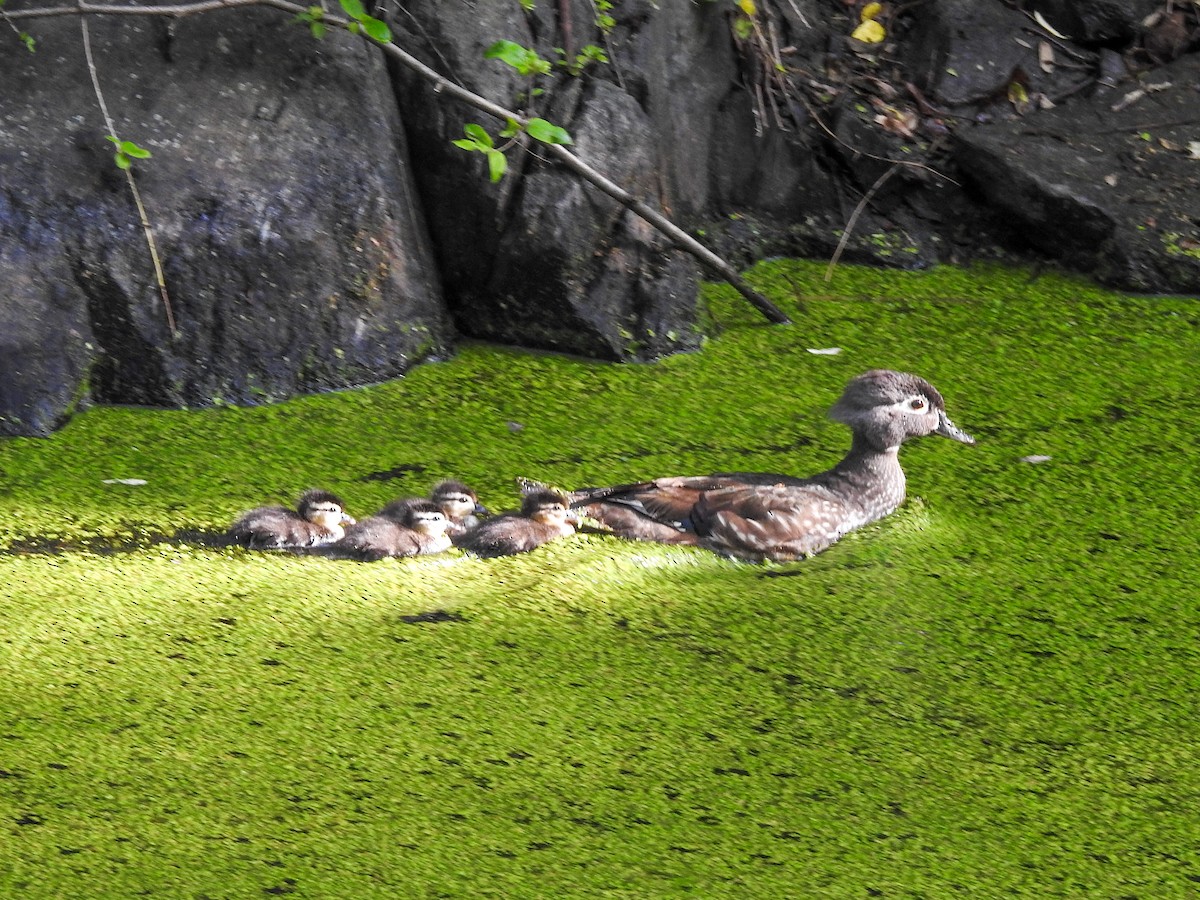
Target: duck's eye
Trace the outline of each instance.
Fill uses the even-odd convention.
[[[911,409],[915,411],[920,411],[926,408],[927,402],[925,398],[921,397],[916,397],[911,400],[909,404]]]

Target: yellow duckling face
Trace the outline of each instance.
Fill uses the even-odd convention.
[[[578,522],[577,515],[562,502],[540,504],[537,509],[532,512],[529,517],[535,521],[555,528],[565,533],[573,532]]]
[[[449,519],[460,520],[472,515],[477,511],[477,501],[468,495],[460,493],[449,493],[437,496],[437,501],[445,514]]]
[[[425,509],[420,509],[413,512],[410,519],[410,526],[413,530],[433,538],[438,538],[445,534],[449,522],[446,516],[441,510]]]
[[[319,497],[308,501],[302,510],[306,519],[324,529],[335,534],[343,531],[345,525],[355,524],[356,520],[344,512],[342,505],[330,497]]]
[[[473,518],[488,515],[488,510],[480,504],[474,491],[461,481],[450,479],[437,484],[432,490],[430,497],[432,501],[439,505],[451,523],[464,523],[473,524]]]

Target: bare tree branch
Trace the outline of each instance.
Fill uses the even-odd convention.
[[[125,166],[124,171],[139,217],[153,265],[160,295],[163,301],[167,323],[172,337],[176,335],[176,327],[164,274],[153,231],[134,176],[132,166]],[[120,148],[119,136],[108,110],[101,87],[98,72],[93,58],[89,31],[86,18],[80,19],[85,57],[99,106],[107,128],[107,133],[112,136]]]

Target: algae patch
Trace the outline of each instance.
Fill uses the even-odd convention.
[[[1200,792],[1194,718],[1200,624],[1189,603],[1200,574],[1194,361],[1200,356],[1196,299],[1118,296],[1071,279],[992,269],[903,273],[841,267],[826,286],[823,265],[776,261],[748,274],[778,304],[807,309],[789,329],[760,326],[725,287],[705,288],[717,334],[702,353],[639,366],[612,366],[476,345],[390,384],[265,407],[181,412],[93,408],[50,439],[0,441],[0,545],[0,706],[5,710],[0,808],[7,835],[0,893],[15,896],[387,895],[472,896],[951,896],[1188,896],[1196,882],[1194,809]],[[470,482],[493,509],[515,504],[514,474],[571,486],[723,470],[815,472],[841,457],[847,433],[823,415],[848,378],[874,366],[918,372],[942,389],[953,419],[981,439],[972,450],[932,439],[903,448],[911,498],[900,511],[804,563],[751,567],[701,551],[575,535],[520,558],[484,562],[465,555],[359,564],[206,546],[242,509],[323,485],[361,514],[452,474]],[[812,347],[842,346],[839,356],[812,356]],[[144,487],[103,483],[136,476]]]

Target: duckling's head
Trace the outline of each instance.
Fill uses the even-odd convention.
[[[894,451],[908,438],[935,433],[966,444],[975,444],[975,439],[954,425],[946,414],[943,397],[931,383],[915,375],[888,370],[872,370],[851,380],[829,414],[831,418],[849,426],[857,438],[879,451]]]
[[[431,491],[431,500],[440,507],[448,519],[455,521],[463,520],[470,516],[488,516],[488,510],[478,502],[476,493],[461,481],[455,480],[447,480],[439,483]]]
[[[542,524],[554,526],[564,530],[568,527],[573,529],[578,523],[577,515],[569,506],[565,498],[557,492],[549,489],[534,489],[524,496],[521,509],[522,515]]]
[[[302,518],[332,532],[338,531],[345,525],[354,524],[356,520],[344,512],[344,503],[338,496],[325,490],[311,489],[302,494],[299,500],[297,509]]]
[[[448,519],[438,504],[429,500],[415,500],[409,502],[405,510],[404,524],[413,530],[431,537],[437,538],[445,534],[448,523]]]

